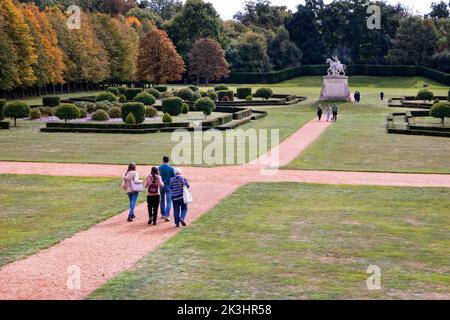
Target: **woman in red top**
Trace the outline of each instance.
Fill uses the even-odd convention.
[[[156,225],[158,209],[160,200],[160,187],[164,185],[160,176],[159,171],[157,167],[153,167],[150,174],[147,178],[144,187],[148,189],[147,200],[149,219],[148,224]]]

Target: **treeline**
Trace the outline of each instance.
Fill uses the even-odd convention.
[[[100,84],[130,83],[141,81],[153,83],[173,81],[206,82],[223,79],[231,72],[275,72],[296,68],[302,65],[324,64],[325,58],[336,54],[345,64],[406,65],[423,65],[450,73],[450,29],[449,8],[446,2],[434,3],[429,14],[423,17],[415,15],[399,4],[394,5],[366,0],[337,0],[327,4],[320,0],[307,0],[293,13],[283,6],[276,6],[265,0],[248,1],[241,12],[236,13],[233,20],[223,21],[212,4],[199,0],[187,0],[184,4],[177,0],[3,0],[0,9],[0,97],[7,92],[30,95],[94,89]],[[381,8],[381,29],[370,30],[367,26],[367,6],[375,4]],[[81,29],[68,29],[66,8],[74,4],[81,7]]]

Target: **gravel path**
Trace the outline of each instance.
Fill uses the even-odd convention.
[[[14,262],[0,269],[0,299],[81,299],[119,273],[134,267],[137,261],[156,248],[179,231],[172,223],[159,222],[157,226],[147,226],[146,205],[139,205],[136,212],[137,218],[133,223],[126,223],[126,212],[113,217],[71,237],[51,247],[22,260]],[[285,181],[332,184],[450,187],[450,175],[406,174],[323,171],[307,171],[281,170],[274,173],[262,171],[260,166],[255,161],[247,165],[231,167],[205,168],[184,168],[184,175],[189,178],[195,202],[189,206],[188,223],[191,223],[241,186],[251,182],[262,182]],[[69,164],[48,163],[0,162],[0,174],[38,174],[60,176],[115,177],[120,179],[125,167],[121,165]],[[279,145],[280,165],[284,165],[292,161],[318,137],[331,124],[312,120]],[[80,289],[69,289],[67,283],[69,274],[67,269],[75,265],[81,269]],[[149,171],[150,167],[139,166],[139,171],[143,175]]]

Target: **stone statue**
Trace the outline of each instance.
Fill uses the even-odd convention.
[[[345,76],[345,74],[346,66],[340,62],[336,55],[331,58],[333,59],[328,59],[327,58],[326,63],[330,65],[330,66],[327,71],[329,76]]]

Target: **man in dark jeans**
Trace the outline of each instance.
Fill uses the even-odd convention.
[[[333,121],[335,122],[337,121],[338,109],[337,105],[335,104],[334,104],[332,109],[333,117]]]
[[[175,176],[174,169],[169,164],[169,157],[164,155],[163,160],[163,164],[159,168],[159,172],[163,182],[164,186],[160,187],[160,205],[162,218],[166,220],[166,221],[170,221],[170,212],[172,208],[172,194],[170,186],[170,180]]]

